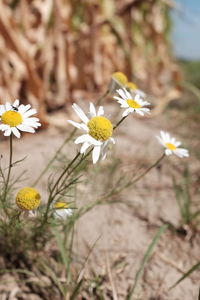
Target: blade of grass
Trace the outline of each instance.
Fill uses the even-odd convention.
[[[187,271],[187,272],[183,274],[184,275],[180,277],[170,288],[171,289],[175,287],[176,286],[190,275],[197,269],[200,267],[200,261],[191,268]]]
[[[42,262],[41,265],[46,276],[48,276],[52,281],[58,288],[60,292],[63,296],[63,298],[65,294],[65,290],[59,279],[57,275],[52,268],[48,266],[45,262]]]
[[[57,245],[59,249],[61,256],[63,262],[65,266],[66,272],[68,272],[69,265],[69,261],[70,259],[68,257],[68,250],[67,252],[62,241],[61,235],[60,234],[56,228],[52,228],[52,231],[56,239]]]
[[[144,256],[139,269],[136,274],[135,279],[135,281],[126,298],[126,300],[131,300],[132,297],[138,282],[141,277],[142,277],[145,267],[149,260],[153,252],[153,250],[159,239],[163,233],[168,227],[168,225],[163,225],[158,231],[151,242]]]
[[[70,300],[76,300],[77,298],[77,296],[83,282],[83,279],[81,279],[76,286],[71,296],[70,295]]]

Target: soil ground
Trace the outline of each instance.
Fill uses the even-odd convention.
[[[176,157],[171,157],[161,164],[160,168],[155,168],[133,187],[121,193],[118,199],[120,203],[100,205],[95,207],[80,219],[76,225],[75,245],[74,249],[75,263],[78,258],[85,259],[90,249],[95,245],[86,266],[85,278],[91,279],[93,274],[104,279],[101,289],[104,299],[124,300],[128,289],[133,284],[136,273],[147,248],[160,226],[166,223],[179,227],[181,219],[173,188],[172,174],[181,180],[181,173],[185,164],[191,164],[193,169],[197,168],[195,160],[192,156],[188,159],[183,160]],[[199,271],[197,271],[173,289],[169,289],[181,276],[188,269],[199,260],[199,247],[200,239],[198,234],[190,233],[190,228],[185,228],[185,234],[177,233],[169,230],[164,233],[159,241],[149,262],[145,269],[144,273],[137,286],[133,299],[142,300],[198,300]],[[168,131],[188,145],[189,139],[186,132],[175,119],[171,122],[168,117],[158,116],[154,118],[137,118],[133,116],[129,116],[116,131],[116,144],[108,155],[107,162],[101,162],[102,166],[106,165],[114,157],[120,161],[119,171],[132,171],[136,174],[152,163],[163,153],[154,136],[162,129]],[[71,127],[63,122],[63,129],[50,128],[33,135],[27,134],[22,139],[14,141],[14,160],[27,156],[21,165],[28,171],[23,175],[26,185],[31,184],[62,142],[67,132],[71,132]],[[0,299],[23,299],[23,291],[12,276],[6,274],[1,276],[0,289]],[[101,192],[101,177],[90,176],[90,184],[80,186],[78,193],[77,207],[81,206],[91,201],[96,193]],[[41,192],[44,202],[46,197],[45,188],[47,180],[47,176],[40,181],[37,187]],[[73,157],[76,147],[72,142],[66,146],[63,153]],[[1,141],[1,151],[4,162],[7,157],[8,141]],[[85,291],[79,299],[101,299],[90,296]],[[43,299],[38,295],[29,294],[29,299]],[[105,108],[110,114],[113,110],[113,106],[111,105]],[[113,178],[107,178],[107,188],[110,182]],[[19,172],[17,166],[12,173]],[[20,188],[21,183],[17,183]],[[72,114],[71,118],[75,119]]]

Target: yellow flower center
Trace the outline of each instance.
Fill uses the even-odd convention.
[[[121,72],[116,72],[112,74],[112,77],[117,80],[117,81],[123,85],[126,85],[128,81],[128,80],[125,74]]]
[[[113,126],[110,121],[106,118],[101,116],[97,116],[90,119],[90,120],[87,124],[87,125],[89,129],[89,135],[91,135],[94,139],[102,141],[106,141],[107,140],[112,136],[113,130]]]
[[[126,100],[126,101],[129,106],[129,107],[137,109],[137,108],[141,108],[141,104],[140,106],[136,101],[132,99],[130,99]]]
[[[54,208],[57,209],[64,209],[68,208],[68,204],[64,202],[57,202],[54,204]]]
[[[2,123],[10,126],[11,127],[16,127],[18,125],[22,123],[22,117],[20,113],[15,111],[9,110],[11,111],[7,111],[2,114],[1,119]]]
[[[126,85],[127,88],[131,90],[136,90],[138,88],[137,85],[131,82],[128,82]]]
[[[27,187],[20,189],[16,196],[16,203],[20,209],[27,210],[33,210],[37,208],[40,204],[41,200],[41,197],[39,193],[36,189],[30,187]]]
[[[176,150],[177,148],[174,144],[170,143],[165,143],[166,147],[171,150]]]

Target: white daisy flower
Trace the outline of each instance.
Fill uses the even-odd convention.
[[[165,154],[168,156],[174,154],[181,158],[184,157],[188,157],[189,155],[188,149],[180,148],[178,147],[182,144],[174,138],[169,136],[171,135],[168,132],[160,131],[160,136],[156,136],[156,137],[161,145],[165,148]]]
[[[114,97],[121,106],[123,108],[125,108],[125,110],[122,115],[122,117],[126,117],[127,116],[131,113],[135,112],[142,116],[144,116],[144,114],[149,113],[150,109],[148,108],[143,107],[151,104],[150,103],[142,100],[140,94],[137,94],[134,96],[129,92],[125,89],[119,89],[117,91],[120,96],[121,97],[115,96]]]
[[[93,104],[90,102],[89,113],[92,118],[88,118],[82,110],[77,104],[73,104],[72,107],[83,122],[84,123],[79,123],[69,120],[67,121],[74,126],[87,132],[80,136],[75,140],[75,144],[79,144],[82,143],[82,148],[81,146],[80,152],[85,154],[87,150],[90,146],[93,146],[92,157],[94,165],[100,157],[105,160],[107,147],[110,142],[115,143],[114,139],[112,138],[113,130],[113,126],[110,121],[110,120],[104,117],[104,110],[102,106],[100,106],[97,112]]]
[[[9,136],[13,133],[17,138],[20,138],[20,131],[28,132],[32,133],[36,132],[34,128],[37,128],[42,125],[39,123],[39,119],[35,117],[29,117],[37,113],[36,109],[31,109],[31,105],[30,104],[26,105],[21,104],[20,106],[18,98],[12,105],[8,102],[4,105],[0,105],[0,130],[4,132],[4,136]]]
[[[56,202],[55,204],[54,202],[53,209],[53,216],[56,218],[65,220],[69,217],[73,215],[73,210],[70,208],[69,207],[67,203],[63,202]]]

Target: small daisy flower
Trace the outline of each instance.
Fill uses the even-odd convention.
[[[29,117],[36,113],[36,109],[31,109],[30,110],[31,106],[30,104],[26,105],[21,104],[20,106],[18,98],[12,105],[8,102],[4,105],[0,105],[0,130],[4,132],[4,136],[9,136],[13,133],[17,138],[20,138],[20,131],[28,132],[32,133],[36,132],[34,128],[37,128],[42,125],[39,123],[39,119],[35,117]]]
[[[40,204],[41,202],[41,197],[39,193],[36,189],[30,187],[26,187],[19,190],[16,196],[16,203],[19,208],[25,213],[25,216],[34,216],[34,210],[36,210]]]
[[[103,116],[105,111],[101,105],[97,111],[92,103],[90,103],[89,112],[91,118],[88,118],[82,110],[77,104],[73,104],[72,107],[79,117],[84,123],[79,123],[69,120],[68,122],[74,126],[87,132],[80,136],[75,140],[75,144],[83,144],[79,152],[85,154],[87,150],[90,146],[93,146],[92,157],[94,165],[100,157],[105,160],[107,147],[110,142],[115,143],[114,139],[112,138],[113,130],[113,126],[109,119]]]
[[[110,93],[114,93],[116,90],[116,89],[124,87],[128,82],[127,76],[124,73],[120,72],[116,72],[112,74],[111,80],[109,85],[109,89],[108,87]]]
[[[62,219],[64,220],[73,215],[73,212],[71,208],[69,208],[68,204],[64,202],[56,202],[55,204],[54,202],[53,209],[53,215],[55,218]]]
[[[126,117],[127,116],[131,113],[135,112],[142,116],[144,116],[144,114],[149,113],[150,109],[148,108],[143,107],[151,104],[150,103],[141,99],[141,97],[138,93],[134,96],[125,89],[120,89],[116,91],[118,93],[120,97],[116,96],[114,96],[114,97],[121,106],[123,108],[125,108],[125,110],[122,115],[122,117]]]
[[[127,82],[125,86],[125,88],[129,89],[130,91],[134,90],[133,91],[138,89],[137,85],[135,83],[131,82]]]
[[[188,157],[189,155],[188,149],[180,148],[178,147],[182,144],[174,138],[169,136],[171,135],[168,132],[160,131],[160,136],[156,136],[156,137],[161,145],[165,148],[165,154],[168,156],[174,154],[181,158],[184,157]]]

